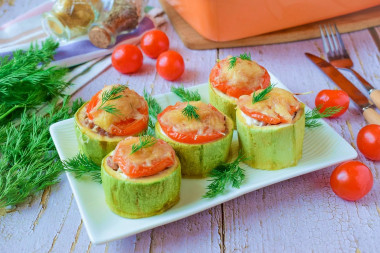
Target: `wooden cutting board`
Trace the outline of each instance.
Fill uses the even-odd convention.
[[[175,10],[175,9],[164,0],[159,0],[162,6],[169,18],[176,31],[185,45],[190,49],[195,49],[199,50],[204,49],[225,48],[232,47],[250,46],[288,42],[303,40],[320,37],[319,24],[336,23],[340,32],[343,33],[364,29],[380,25],[380,6],[375,7],[350,14],[330,19],[291,28],[265,34],[226,42],[217,42],[209,40],[203,37],[188,24]]]

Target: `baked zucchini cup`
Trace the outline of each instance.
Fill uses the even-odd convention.
[[[173,149],[170,145],[163,141],[150,136],[141,136],[139,137],[128,137],[119,143],[114,151],[113,151],[103,159],[101,166],[101,176],[106,202],[110,209],[117,215],[128,218],[138,218],[147,217],[159,214],[167,210],[173,206],[179,201],[181,180],[181,168],[180,163]]]
[[[236,109],[236,103],[238,98],[243,95],[248,95],[257,90],[266,88],[270,83],[270,76],[266,69],[250,59],[249,55],[242,56],[237,57],[228,56],[228,57],[216,63],[216,64],[211,71],[209,79],[209,89],[210,103],[216,107],[219,110],[231,118],[235,123]]]
[[[228,158],[233,132],[233,123],[231,119],[219,111],[213,106],[199,101],[193,102],[179,102],[172,106],[167,107],[163,112],[158,115],[158,120],[156,124],[155,131],[157,137],[164,140],[172,146],[180,160],[182,169],[182,176],[190,178],[198,178],[207,177],[211,170],[221,163],[225,162]],[[188,117],[185,112],[191,106],[195,111],[198,117]]]
[[[264,100],[253,103],[253,96],[260,94],[261,90],[253,94],[241,96],[237,103],[236,121],[240,147],[246,158],[244,162],[254,168],[268,170],[276,170],[288,167],[295,166],[301,158],[305,126],[305,115],[304,104],[300,102],[288,91],[278,88],[274,88],[265,96]]]
[[[107,154],[113,150],[120,141],[129,136],[137,135],[145,131],[148,125],[148,107],[147,103],[142,96],[131,90],[125,86],[119,85],[106,86],[95,95],[76,112],[75,117],[75,129],[80,151],[97,164],[100,165],[102,160]]]

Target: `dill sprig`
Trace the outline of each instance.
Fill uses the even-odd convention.
[[[111,114],[117,115],[115,114],[120,114],[120,111],[113,105],[107,104],[109,105],[105,105],[107,102],[121,98],[123,96],[122,94],[118,95],[120,93],[124,91],[127,87],[121,85],[115,86],[114,86],[110,89],[112,90],[107,90],[102,93],[102,99],[101,104],[98,108],[98,110],[103,110]]]
[[[266,100],[268,97],[267,95],[272,91],[275,86],[276,85],[270,84],[269,86],[260,92],[261,93],[256,94],[256,90],[252,95],[252,104],[262,101]]]
[[[69,85],[64,79],[65,74],[68,72],[68,68],[52,67],[48,66],[51,62],[59,44],[50,38],[42,42],[40,47],[37,43],[32,43],[27,51],[20,50],[14,51],[12,55],[0,57],[0,121],[6,122],[19,117],[25,108],[33,108],[60,95],[65,88]]]
[[[63,161],[63,166],[65,170],[65,171],[73,172],[76,178],[80,178],[86,175],[89,175],[92,179],[94,181],[98,183],[101,183],[101,168],[92,161],[85,155],[81,153],[78,153],[75,157],[67,160]]]
[[[323,124],[317,119],[326,118],[327,118],[339,112],[344,108],[340,106],[327,107],[323,112],[320,112],[320,106],[319,106],[310,111],[306,112],[305,117],[305,127],[309,128],[313,128],[321,126]]]
[[[236,64],[237,58],[239,58],[243,60],[245,60],[252,61],[251,56],[251,54],[243,53],[236,57],[237,56],[234,56],[230,58],[229,59],[229,69],[235,68],[234,67]]]
[[[131,155],[143,148],[151,147],[152,146],[157,143],[157,139],[151,136],[147,135],[143,136],[139,136],[139,142],[132,145],[132,149],[130,155]]]
[[[199,116],[197,112],[198,108],[192,105],[188,102],[186,107],[182,110],[182,114],[188,118],[190,120],[194,118],[194,119],[199,120],[200,117]]]
[[[144,90],[143,94],[145,99],[146,100],[148,105],[149,117],[148,128],[146,132],[146,135],[155,136],[155,126],[157,119],[157,115],[162,111],[161,107],[158,103],[156,99],[151,96],[151,95],[147,93],[145,89]]]
[[[182,86],[176,87],[172,86],[170,90],[180,98],[182,102],[196,101],[200,101],[201,99],[201,97],[198,91],[199,90],[192,91],[186,90],[182,84]]]
[[[232,187],[236,188],[240,188],[242,183],[245,178],[244,170],[239,165],[240,162],[244,160],[243,155],[240,151],[238,156],[233,162],[229,163],[222,164],[218,166],[211,171],[210,175],[213,179],[207,181],[212,181],[207,187],[208,191],[206,193],[202,198],[212,198],[224,192],[226,187],[229,183]]]
[[[69,97],[65,97],[61,106],[57,105],[53,105],[45,116],[30,114],[25,110],[21,115],[20,121],[17,125],[12,122],[5,124],[0,127],[0,208],[21,203],[28,197],[49,186],[55,184],[59,181],[59,176],[63,170],[62,163],[59,161],[59,157],[49,133],[49,126],[58,121],[69,118],[78,110],[83,103],[82,99],[76,100],[70,107],[69,102]]]

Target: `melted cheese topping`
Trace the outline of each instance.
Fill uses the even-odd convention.
[[[179,102],[173,106],[175,108],[166,112],[160,117],[160,124],[167,126],[171,126],[173,131],[179,133],[184,133],[195,132],[199,135],[204,135],[211,134],[215,132],[223,133],[223,134],[227,131],[225,117],[223,114],[218,111],[212,106],[199,101],[189,103],[197,108],[196,112],[199,116],[199,120],[195,119],[188,119],[184,114],[183,116],[182,110],[187,106],[187,102]]]
[[[267,99],[252,104],[252,95],[245,95],[240,97],[237,103],[240,109],[247,115],[256,113],[256,112],[270,117],[278,120],[279,123],[291,123],[295,114],[299,109],[301,104],[293,95],[292,93],[283,89],[279,88],[273,88],[273,90],[267,95]],[[258,94],[263,90],[259,90],[256,94]]]
[[[232,68],[230,68],[230,61],[231,55],[219,62],[221,69],[219,73],[219,76],[215,78],[215,82],[224,83],[228,85],[233,87],[244,88],[252,90],[257,90],[262,88],[263,78],[265,71],[263,68],[254,61],[244,60],[237,58],[236,65]]]
[[[166,167],[171,167],[175,162],[175,152],[171,146],[164,141],[157,139],[157,141],[154,145],[147,147],[142,148],[135,152],[136,153],[131,154],[132,149],[132,145],[139,143],[139,137],[128,137],[120,142],[117,146],[114,153],[113,161],[118,164],[122,172],[124,166],[126,167],[138,169],[140,167],[151,167],[161,161],[166,160],[172,162]]]
[[[131,119],[137,120],[147,116],[139,112],[139,109],[146,107],[147,109],[147,104],[143,97],[142,97],[134,91],[128,88],[126,88],[123,92],[118,94],[123,96],[119,98],[112,100],[107,101],[103,106],[112,106],[116,108],[121,113],[113,114],[109,113],[103,110],[98,110],[101,104],[102,100],[102,94],[106,91],[111,90],[114,85],[105,86],[102,90],[98,95],[99,100],[95,107],[90,111],[91,115],[94,117],[93,121],[95,124],[108,132],[111,132],[111,128],[116,126],[112,124]]]

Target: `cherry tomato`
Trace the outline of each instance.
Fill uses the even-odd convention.
[[[369,159],[373,160],[378,161],[380,160],[380,125],[373,124],[363,127],[359,132],[357,138],[357,145],[360,151],[363,155]]]
[[[341,164],[335,168],[330,178],[330,183],[331,187],[335,194],[342,198],[346,200],[353,201],[358,200],[365,196],[371,189],[373,185],[373,177],[371,172],[367,166],[362,163],[358,161],[350,161]]]
[[[175,51],[171,50],[161,53],[157,60],[156,65],[156,69],[160,76],[167,80],[172,81],[176,80],[177,79],[183,74],[185,67],[183,59],[181,55]]]
[[[115,48],[115,49],[112,54],[112,64],[115,69],[124,74],[128,74],[137,72],[140,68],[142,66],[143,60],[143,56],[139,48],[134,45],[124,44],[126,45],[121,45]]]
[[[349,106],[349,102],[350,102],[348,94],[344,91],[340,90],[321,90],[317,95],[315,99],[315,106],[320,108],[319,110],[321,113],[324,112],[327,107],[331,107],[338,106],[343,108],[340,111],[336,113],[329,117],[332,118],[338,117],[341,115],[345,112],[346,112]]]
[[[140,45],[143,52],[149,57],[155,59],[162,53],[168,50],[169,48],[169,40],[166,34],[163,32],[159,30],[153,30],[144,34],[144,35],[141,40]]]

